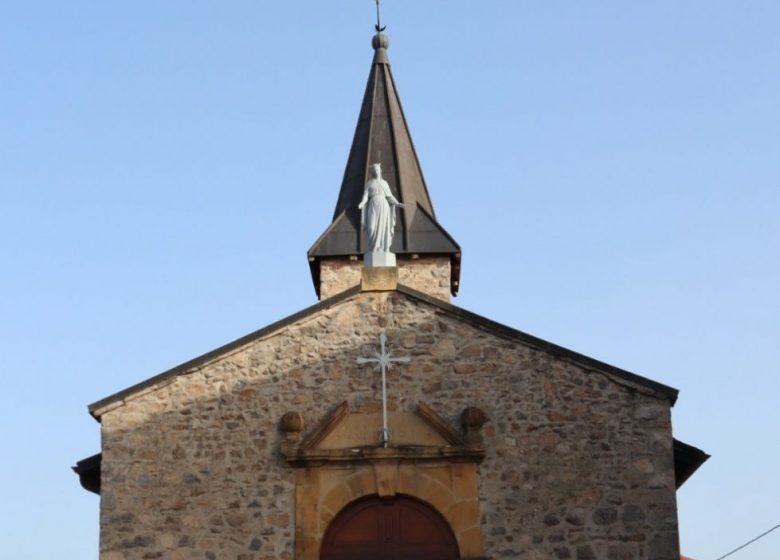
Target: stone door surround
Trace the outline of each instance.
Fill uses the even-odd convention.
[[[288,465],[296,469],[295,524],[295,560],[319,560],[323,538],[332,520],[349,504],[369,496],[389,497],[403,495],[417,499],[439,512],[451,528],[463,559],[483,558],[478,492],[477,465],[485,455],[480,430],[486,419],[481,410],[469,406],[461,416],[464,432],[455,429],[429,406],[421,402],[413,412],[400,411],[391,405],[390,414],[394,437],[392,446],[384,448],[374,441],[375,427],[381,426],[381,403],[368,403],[353,411],[345,401],[324,418],[301,440],[305,425],[301,413],[289,412],[283,416],[280,427],[285,436],[281,451]]]

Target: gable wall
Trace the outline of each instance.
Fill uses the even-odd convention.
[[[102,415],[103,459],[101,507],[101,559],[115,560],[129,558],[290,559],[294,556],[295,472],[281,461],[278,421],[289,410],[301,411],[309,428],[345,398],[356,407],[379,396],[378,375],[369,367],[356,367],[355,358],[372,354],[381,332],[387,333],[391,352],[412,355],[412,364],[390,370],[388,390],[401,410],[412,410],[421,399],[458,426],[458,414],[467,406],[480,406],[491,419],[484,428],[486,456],[479,468],[479,490],[484,548],[488,558],[671,559],[677,555],[677,528],[669,402],[614,383],[605,376],[469,326],[399,293],[364,293],[153,390]]]

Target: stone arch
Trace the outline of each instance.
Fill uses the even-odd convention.
[[[324,533],[325,528],[329,525],[334,516],[350,503],[363,497],[372,495],[377,493],[374,473],[371,470],[367,469],[361,469],[343,478],[340,484],[336,485],[325,494],[320,510],[320,522],[321,532]]]
[[[410,464],[389,468],[365,467],[347,474],[328,490],[320,503],[317,537],[318,544],[322,543],[326,530],[336,515],[353,502],[371,496],[389,497],[401,494],[421,501],[439,513],[450,526],[463,556],[479,556],[482,550],[481,535],[479,524],[479,507],[476,490],[476,471],[472,465],[448,465],[424,468]]]

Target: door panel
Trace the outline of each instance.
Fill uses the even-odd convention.
[[[381,498],[374,496],[357,501],[344,508],[334,519],[326,532],[322,547],[321,560],[457,560],[459,556],[456,540],[446,520],[436,511],[422,502],[406,497]]]

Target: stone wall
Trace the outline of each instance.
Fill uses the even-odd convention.
[[[412,288],[442,300],[450,302],[450,284],[451,272],[450,261],[448,257],[430,257],[414,259],[409,259],[398,256],[397,261],[399,272],[399,282]],[[323,259],[320,264],[320,299],[326,299],[354,286],[360,284],[361,277],[362,261],[353,261],[346,259]]]
[[[378,398],[379,376],[369,368],[356,366],[355,359],[375,350],[380,333],[387,333],[391,353],[412,355],[412,364],[391,369],[388,388],[400,410],[412,410],[422,399],[454,425],[465,406],[479,406],[491,419],[483,428],[486,455],[478,470],[482,538],[486,555],[491,559],[670,560],[679,558],[669,402],[643,388],[629,386],[603,374],[460,321],[441,310],[397,292],[362,293],[139,394],[98,413],[102,415],[103,461],[101,507],[101,560],[164,558],[169,559],[285,560],[294,558],[296,470],[286,465],[280,454],[279,418],[290,409],[303,413],[309,429],[345,398],[353,407]]]

